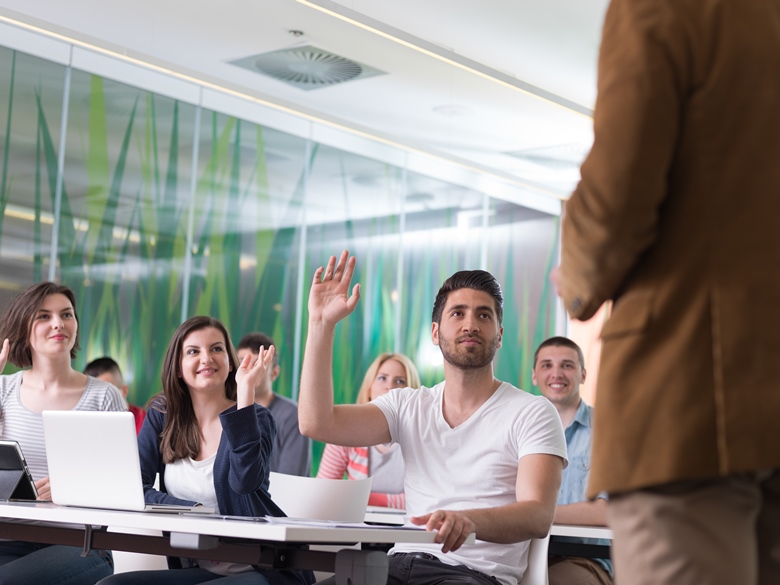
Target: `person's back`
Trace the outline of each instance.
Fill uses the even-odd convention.
[[[563,240],[559,288],[571,316],[587,320],[605,300],[615,299],[613,313],[604,328],[595,425],[593,465],[589,495],[603,490],[645,498],[652,492],[696,493],[690,484],[699,483],[702,491],[729,483],[742,474],[780,468],[780,451],[764,447],[775,442],[775,422],[780,414],[780,384],[766,378],[779,348],[780,282],[773,270],[780,260],[780,198],[776,195],[780,179],[780,115],[780,3],[776,0],[613,0],[606,17],[599,69],[599,94],[594,116],[595,144],[582,169],[582,181],[568,203],[562,230]],[[716,532],[736,534],[744,512],[727,521],[726,494],[717,495],[723,515],[696,509],[712,525],[712,540],[703,540],[703,522],[690,535],[677,526],[671,548],[694,542],[730,565],[709,563],[723,582],[743,579],[753,562],[762,553],[717,551]],[[755,523],[748,534],[734,538],[742,542],[755,542]],[[673,517],[678,513],[655,510],[651,517]],[[626,509],[625,518],[637,522],[637,509]],[[633,539],[621,538],[616,527],[616,546]],[[625,559],[642,560],[627,549]],[[644,572],[635,565],[622,574]]]
[[[627,489],[648,484],[777,466],[780,462],[778,451],[754,447],[774,441],[776,417],[780,411],[780,387],[763,379],[780,346],[780,330],[770,325],[780,309],[780,285],[772,267],[780,264],[780,199],[775,194],[780,183],[780,115],[780,3],[757,0],[684,0],[673,3],[619,0],[609,10],[601,61],[601,84],[595,119],[596,143],[582,170],[583,181],[567,206],[564,240],[561,289],[572,316],[586,318],[607,298],[616,297],[613,314],[604,328],[596,428],[591,491]],[[615,207],[613,238],[595,239],[598,222],[583,209],[624,189],[627,195],[606,204]],[[618,389],[627,380],[641,380],[642,394],[626,405]],[[625,417],[644,420],[642,425],[610,424]],[[641,440],[656,435],[660,441]]]

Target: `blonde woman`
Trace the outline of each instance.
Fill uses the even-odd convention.
[[[373,477],[372,490],[369,500],[369,505],[401,509],[405,509],[404,482],[405,468],[401,452],[397,444],[388,447],[381,445],[366,447],[345,447],[327,444],[324,451],[317,475],[318,478],[343,479],[345,472],[350,480],[363,479],[369,476]],[[356,399],[356,404],[364,404],[394,389],[407,387],[418,388],[420,384],[418,372],[412,361],[404,355],[393,353],[383,353],[377,357],[369,367],[365,375]]]

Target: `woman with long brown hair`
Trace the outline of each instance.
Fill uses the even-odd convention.
[[[284,515],[269,495],[269,462],[276,426],[269,410],[254,403],[254,389],[272,362],[274,347],[262,352],[253,366],[248,355],[239,365],[227,330],[221,322],[210,317],[199,316],[188,319],[176,330],[165,355],[162,375],[163,395],[152,402],[138,438],[146,503],[201,504],[226,515],[249,516]],[[182,568],[157,571],[142,571],[118,574],[101,581],[102,585],[159,583],[169,585],[192,585],[209,582],[227,585],[307,585],[313,580],[311,572],[290,570],[260,570],[250,565],[203,560],[176,559],[172,562]],[[160,489],[154,489],[155,476],[159,473]]]

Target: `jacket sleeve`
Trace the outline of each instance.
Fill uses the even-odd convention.
[[[228,480],[232,490],[240,494],[247,494],[259,490],[267,480],[269,473],[269,466],[276,429],[274,420],[269,410],[259,405],[252,405],[244,408],[226,411],[220,415],[224,436],[228,443],[228,453],[230,468]]]
[[[582,179],[566,206],[562,227],[562,255],[558,287],[568,312],[574,318],[586,320],[591,317],[604,301],[615,298],[643,252],[656,241],[659,230],[659,212],[667,194],[667,185],[679,132],[688,83],[690,60],[685,28],[670,2],[655,0],[612,0],[606,16],[599,59],[598,96],[594,112],[594,141],[592,149],[581,169]]]

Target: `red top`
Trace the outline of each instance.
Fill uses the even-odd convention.
[[[146,414],[145,410],[141,407],[133,405],[128,403],[128,411],[134,415],[137,435],[139,433],[145,418]]]

